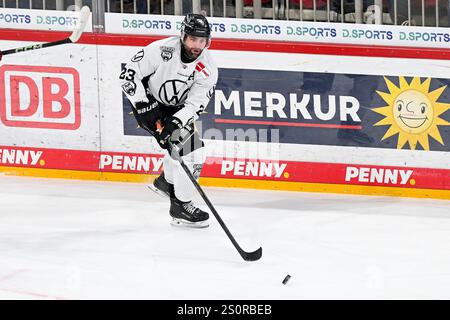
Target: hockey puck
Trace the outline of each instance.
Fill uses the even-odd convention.
[[[291,277],[289,274],[284,278],[283,282],[282,280],[283,285],[286,285],[289,280]]]

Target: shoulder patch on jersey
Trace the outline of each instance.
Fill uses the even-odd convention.
[[[162,60],[166,62],[170,60],[172,57],[175,50],[175,48],[174,47],[160,46]]]
[[[122,88],[124,92],[131,96],[134,96],[136,89],[136,84],[133,82],[132,81],[128,81],[122,85]]]
[[[137,62],[141,60],[144,56],[144,51],[143,49],[139,51],[131,58],[132,63],[133,62]]]
[[[198,62],[195,68],[195,70],[203,76],[203,78],[205,78],[209,77],[210,73],[208,69],[206,67],[202,62]]]

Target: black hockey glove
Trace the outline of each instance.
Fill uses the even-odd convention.
[[[168,141],[175,130],[183,128],[182,127],[182,122],[178,118],[171,116],[166,119],[164,123],[164,127],[161,133],[160,132],[159,142],[160,146],[164,149],[168,149]]]
[[[163,115],[159,103],[154,97],[149,97],[149,103],[145,102],[138,102],[135,104],[135,108],[133,108],[133,113],[140,127],[148,131],[152,134],[156,133],[157,128],[155,123],[163,117]]]

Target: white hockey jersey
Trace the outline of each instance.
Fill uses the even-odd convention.
[[[184,105],[185,106],[173,115],[180,120],[185,126],[191,118],[197,119],[199,114],[206,107],[214,92],[218,76],[218,70],[207,49],[204,49],[199,57],[191,63],[183,63],[181,59],[181,43],[179,37],[170,37],[152,43],[136,53],[122,70],[120,77],[122,88],[133,106],[138,102],[148,102],[147,93],[151,94],[161,103],[167,107]],[[147,83],[149,92],[146,92],[143,82]]]

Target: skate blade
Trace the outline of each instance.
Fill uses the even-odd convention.
[[[171,225],[178,227],[200,228],[204,228],[209,227],[209,223],[208,221],[192,222],[185,220],[171,217]]]
[[[147,186],[149,189],[157,194],[162,197],[169,198],[169,195],[157,188],[152,184]]]

